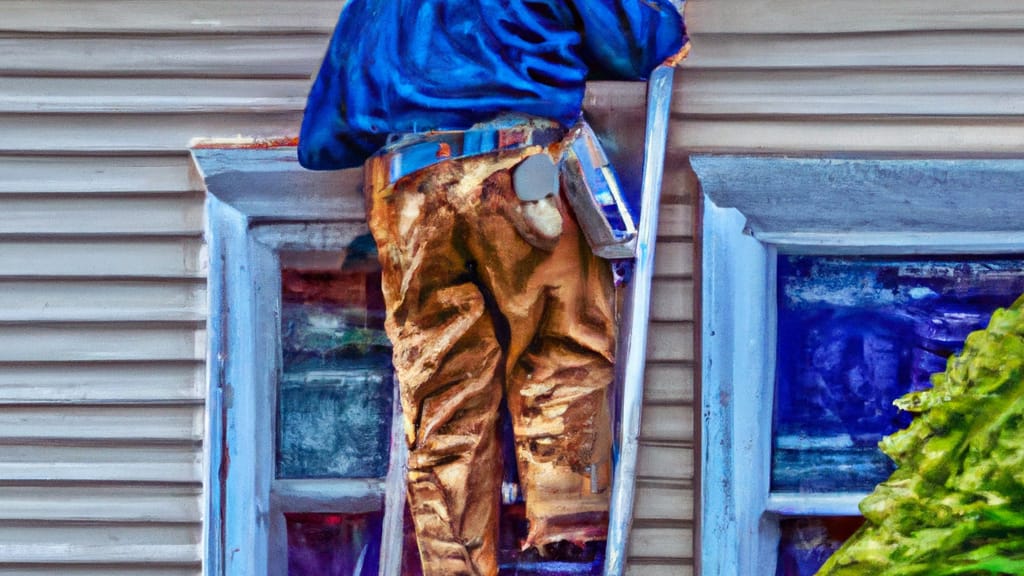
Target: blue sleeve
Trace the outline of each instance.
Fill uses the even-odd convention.
[[[337,55],[328,53],[318,77],[309,94],[299,137],[298,150],[299,163],[305,168],[315,170],[332,170],[359,166],[372,154],[385,143],[387,135],[370,133],[349,125],[344,112],[346,108],[344,84],[345,79],[337,72],[340,67],[336,61]]]
[[[300,164],[306,168],[316,170],[332,170],[358,166],[385,142],[387,133],[374,133],[352,123],[360,111],[349,110],[353,90],[368,89],[373,84],[358,76],[369,68],[363,64],[371,60],[363,55],[368,43],[356,41],[361,27],[372,37],[379,34],[372,28],[386,25],[382,20],[372,16],[380,1],[349,1],[343,9],[318,73],[309,93],[299,136],[298,157]]]
[[[677,53],[686,42],[685,26],[679,12],[668,0],[575,0],[575,4],[582,26],[584,56],[591,71],[591,79],[643,80],[647,78],[652,70],[668,57]]]

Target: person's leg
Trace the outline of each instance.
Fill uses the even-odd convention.
[[[509,170],[499,170],[485,181],[475,202],[477,218],[472,222],[477,232],[469,235],[471,256],[478,261],[479,274],[510,327],[507,367],[507,399],[513,422],[520,480],[524,493],[530,529],[527,545],[542,546],[564,540],[577,544],[605,539],[610,481],[610,426],[606,392],[614,377],[615,320],[614,315],[614,285],[609,263],[594,256],[564,203],[553,197],[525,209],[514,193]],[[541,230],[561,229],[554,243],[535,242],[536,234],[521,231],[531,226],[530,215],[545,219],[535,223]]]
[[[610,493],[611,437],[607,392],[614,379],[615,326],[614,283],[609,262],[594,256],[572,218],[567,213],[564,233],[556,250],[535,275],[546,283],[543,317],[532,341],[510,366],[507,385],[509,405],[515,427],[520,476],[526,498],[526,513],[531,526],[526,546],[543,546],[565,541],[581,546],[587,542],[605,540]]]
[[[497,573],[496,546],[501,462],[496,426],[504,376],[503,353],[495,336],[493,322],[481,292],[474,283],[460,244],[460,218],[447,199],[447,189],[461,185],[462,171],[458,163],[446,162],[426,169],[374,194],[370,226],[378,243],[387,315],[386,328],[394,347],[394,363],[398,375],[409,447],[408,496],[425,575],[488,575]]]

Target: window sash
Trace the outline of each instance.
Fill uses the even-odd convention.
[[[765,512],[781,516],[793,517],[798,516],[861,516],[858,507],[861,500],[868,496],[868,493],[852,492],[838,492],[834,493],[816,493],[812,494],[796,493],[770,493],[766,503]]]
[[[393,397],[389,463],[387,476],[383,478],[349,479],[276,479],[274,472],[277,420],[277,384],[281,371],[281,338],[279,322],[281,302],[281,252],[342,250],[365,231],[365,227],[316,224],[302,225],[269,225],[254,228],[253,237],[264,247],[255,251],[263,261],[252,281],[262,288],[262,296],[257,299],[256,317],[261,320],[272,319],[274,324],[261,330],[263,340],[272,343],[274,365],[260,367],[273,376],[270,381],[262,380],[269,388],[263,396],[270,400],[266,413],[272,422],[270,429],[274,436],[266,446],[261,465],[270,467],[272,480],[267,496],[271,517],[268,533],[268,576],[287,576],[287,528],[284,514],[293,512],[356,513],[384,509],[381,554],[381,575],[398,576],[400,569],[405,499],[404,483],[407,455],[397,383]]]

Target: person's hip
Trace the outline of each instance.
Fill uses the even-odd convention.
[[[403,179],[416,177],[443,162],[467,164],[470,159],[493,156],[494,162],[472,162],[477,168],[467,179],[480,178],[489,166],[494,171],[509,168],[502,160],[520,154],[523,159],[510,169],[513,190],[523,204],[523,212],[537,214],[541,232],[561,187],[592,249],[600,256],[607,258],[631,258],[636,229],[618,186],[618,180],[595,134],[582,119],[572,128],[567,130],[554,121],[526,116],[502,116],[490,122],[459,131],[436,131],[396,136],[366,163],[365,170],[368,211],[375,197],[387,197]],[[465,184],[455,190],[463,190],[471,187]]]

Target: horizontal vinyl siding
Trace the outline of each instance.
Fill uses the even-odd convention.
[[[1010,0],[983,0],[961,3],[938,3],[927,0],[898,0],[871,3],[840,0],[687,0],[686,14],[693,50],[676,79],[673,118],[678,128],[670,134],[671,147],[686,153],[723,153],[809,156],[1018,157],[1024,149],[1024,4]],[[676,572],[651,570],[635,565],[638,574],[667,574]],[[659,385],[658,397],[673,393]]]
[[[0,157],[0,483],[0,574],[196,575],[200,572],[206,287],[204,277],[201,194],[188,178],[188,157],[184,152],[159,156],[76,154],[54,148],[40,152],[7,149]]]
[[[0,483],[0,574],[90,576],[195,576],[201,572],[206,319],[206,251],[203,241],[203,186],[193,180],[187,149],[194,138],[295,135],[311,71],[318,63],[339,7],[336,2],[228,2],[0,1],[0,166]]]
[[[186,150],[195,139],[295,136],[311,74],[318,65],[341,4],[336,1],[229,1],[0,0],[0,185],[0,483],[0,574],[194,576],[201,572],[206,253],[202,238],[202,183],[192,180]],[[634,528],[629,549],[629,574],[688,576],[693,566],[693,271],[692,210],[689,195],[668,172],[660,226]]]
[[[694,512],[695,508],[694,437],[694,265],[692,183],[684,155],[671,150],[666,159],[652,295],[640,447],[638,458],[634,523],[630,538],[628,575],[691,575],[694,567]]]
[[[694,236],[694,201],[697,184],[688,164],[685,150],[671,144],[666,156],[652,287],[640,441],[638,454],[634,519],[627,556],[627,575],[693,575],[695,515],[696,504],[694,399],[695,391]],[[645,103],[643,91],[627,83],[599,83],[590,86],[585,100],[587,108],[603,110],[590,121],[611,124],[613,132],[632,121],[642,121]],[[670,135],[684,128],[677,117],[673,119]],[[615,116],[619,122],[609,122],[606,116]]]
[[[15,32],[77,32],[97,34],[192,34],[206,32],[232,33],[243,32],[268,34],[277,33],[329,34],[333,30],[336,16],[344,0],[288,0],[287,4],[274,0],[223,1],[213,0],[132,0],[130,10],[123,0],[45,0],[3,0],[5,19],[0,24],[0,31]]]
[[[811,154],[845,153],[948,156],[1019,155],[1024,149],[1024,70],[1020,56],[1024,51],[1024,7],[1011,0],[987,0],[941,6],[922,0],[901,0],[877,4],[829,0],[688,0],[686,10],[693,48],[676,85],[675,117],[684,123],[672,136],[674,145],[695,152],[713,152]]]

